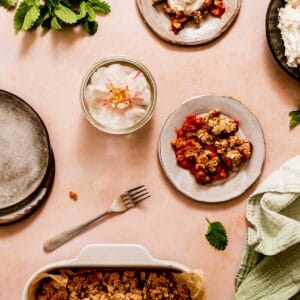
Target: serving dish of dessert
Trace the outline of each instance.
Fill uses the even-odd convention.
[[[297,80],[300,80],[300,2],[297,0],[272,0],[269,5],[266,17],[266,33],[269,47],[274,57],[283,70],[287,72],[291,76]]]
[[[228,97],[213,96],[209,95],[191,98],[182,104],[166,121],[162,129],[158,145],[158,154],[163,171],[172,184],[180,191],[194,200],[208,202],[218,202],[230,200],[240,195],[252,185],[259,176],[265,159],[265,145],[264,136],[260,125],[252,113],[238,101]]]
[[[23,291],[22,300],[81,299],[159,299],[167,293],[175,299],[190,300],[202,299],[204,288],[203,282],[201,276],[195,274],[187,280],[184,279],[190,271],[188,267],[173,261],[160,260],[152,257],[146,249],[142,245],[124,244],[113,244],[95,245],[86,246],[77,257],[71,260],[54,263],[45,266],[36,271],[28,280]]]
[[[150,0],[137,0],[137,4],[140,12],[146,22],[150,27],[158,36],[167,41],[175,44],[188,45],[200,45],[212,41],[218,37],[228,29],[237,16],[240,8],[241,0]]]

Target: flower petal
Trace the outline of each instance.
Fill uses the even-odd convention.
[[[100,86],[104,88],[102,89],[106,89],[107,87],[107,68],[103,67],[102,67],[95,71],[91,78],[91,84],[98,87]]]
[[[120,64],[113,64],[108,67],[107,68],[107,75],[108,79],[112,86],[120,88],[121,87],[126,87],[127,85],[127,76],[122,67]]]

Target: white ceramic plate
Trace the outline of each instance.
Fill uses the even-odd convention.
[[[201,22],[200,26],[196,25],[191,22],[186,24],[185,28],[176,35],[170,30],[170,19],[163,11],[161,6],[154,7],[152,4],[152,0],[137,0],[137,5],[142,16],[153,31],[163,39],[174,44],[189,45],[200,45],[211,41],[215,39],[228,29],[238,14],[241,4],[241,0],[224,0],[226,10],[222,17],[220,18],[209,16]]]
[[[158,153],[160,162],[165,175],[178,190],[187,196],[198,201],[215,203],[229,200],[238,197],[252,185],[260,175],[265,158],[265,142],[263,132],[259,123],[253,114],[240,102],[229,97],[207,95],[194,97],[185,102],[173,113],[169,116],[164,125],[160,137],[158,145]],[[181,128],[186,116],[192,114],[199,114],[207,112],[214,108],[219,108],[223,114],[240,121],[240,128],[236,135],[251,141],[253,148],[252,157],[241,168],[239,172],[222,181],[215,181],[214,184],[204,185],[198,184],[195,179],[188,170],[183,169],[177,165],[174,151],[171,145],[171,141],[176,138],[175,128]]]

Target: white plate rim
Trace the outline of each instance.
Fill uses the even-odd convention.
[[[248,190],[256,181],[261,175],[265,160],[266,154],[266,143],[262,127],[261,125],[253,113],[240,101],[230,96],[211,95],[207,94],[196,96],[189,98],[180,104],[168,117],[165,121],[161,130],[157,146],[157,152],[161,168],[165,176],[176,189],[178,191],[189,198],[198,202],[211,203],[220,203],[229,201],[234,199],[240,196]],[[252,118],[258,128],[263,148],[261,162],[256,171],[256,173],[245,187],[236,193],[229,197],[225,197],[222,199],[218,200],[200,199],[192,196],[189,192],[182,189],[170,176],[167,172],[165,164],[162,157],[161,139],[170,119],[182,108],[184,104],[191,101],[200,100],[209,97],[213,97],[226,99],[235,103],[244,109]],[[186,170],[181,169],[185,172]]]

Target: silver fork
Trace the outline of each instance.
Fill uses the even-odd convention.
[[[44,250],[48,252],[52,251],[56,249],[62,245],[82,232],[93,223],[101,218],[110,214],[116,214],[125,212],[136,206],[140,202],[147,199],[151,196],[145,187],[145,185],[142,185],[129,190],[128,190],[117,197],[113,202],[110,208],[106,211],[90,220],[79,225],[71,229],[65,231],[59,234],[48,240],[44,244]]]

